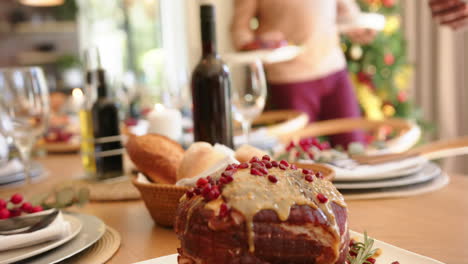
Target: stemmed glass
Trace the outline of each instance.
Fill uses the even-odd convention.
[[[251,126],[255,118],[260,115],[264,108],[267,94],[267,85],[263,65],[260,60],[255,60],[251,62],[228,62],[231,78],[232,106],[234,118],[242,124],[242,128],[247,144],[249,143]]]
[[[0,68],[0,130],[7,136],[12,137],[20,153],[23,163],[26,183],[29,184],[31,181],[30,169],[31,165],[31,155],[32,149],[37,140],[45,131],[49,113],[49,98],[48,89],[44,74],[41,68],[35,67],[26,67],[22,68]]]

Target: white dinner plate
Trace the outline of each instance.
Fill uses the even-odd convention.
[[[35,245],[23,248],[16,249],[0,252],[0,264],[10,263],[19,261],[38,255],[42,253],[58,247],[66,243],[78,235],[82,227],[81,221],[75,217],[63,213],[64,220],[70,223],[70,229],[71,231],[69,235],[61,239],[57,240],[50,241]]]
[[[260,60],[265,63],[277,63],[291,60],[298,56],[302,51],[302,47],[298,46],[290,45],[274,49],[264,49],[249,51],[244,51],[232,53],[227,53],[222,55],[224,60],[229,63],[250,63],[256,60]]]
[[[422,169],[415,173],[410,175],[406,174],[400,174],[403,175],[408,175],[400,177],[382,180],[351,182],[334,182],[335,187],[342,190],[348,190],[361,189],[359,190],[368,189],[383,188],[404,186],[426,182],[433,179],[438,176],[441,172],[440,168],[437,164],[433,163],[426,163]]]
[[[448,185],[450,181],[450,179],[448,175],[442,172],[433,179],[426,182],[404,186],[387,188],[367,189],[363,191],[359,190],[341,190],[342,195],[343,194],[346,201],[357,200],[383,199],[394,198],[398,198],[414,196],[420,195],[436,191]]]
[[[441,262],[409,251],[394,246],[380,241],[375,239],[375,248],[379,248],[382,250],[382,254],[377,258],[377,263],[384,263],[389,264],[395,261],[398,261],[402,264],[444,264]],[[172,255],[166,256],[141,262],[135,264],[177,264],[177,253]],[[354,231],[350,231],[350,236],[357,239],[361,240],[363,239],[363,235]]]
[[[322,164],[328,166],[334,170],[336,174],[334,180],[337,181],[359,181],[380,180],[398,177],[401,176],[401,171],[409,170],[416,167],[427,163],[429,161],[423,157],[415,157],[399,161],[389,162],[376,165],[359,165],[355,167],[351,168],[347,168],[339,167],[328,164]]]

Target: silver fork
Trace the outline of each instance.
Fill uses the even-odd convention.
[[[39,221],[34,224],[30,226],[18,228],[12,230],[4,231],[0,231],[0,235],[5,235],[5,236],[9,235],[13,235],[29,233],[42,229],[50,225],[56,218],[58,216],[59,210],[55,209],[50,213],[42,217]]]

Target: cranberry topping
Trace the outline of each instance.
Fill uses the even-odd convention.
[[[317,195],[317,199],[318,199],[320,203],[325,203],[329,200],[328,199],[324,194],[320,193],[318,194]]]
[[[273,175],[268,175],[268,180],[273,183],[277,183],[278,179]]]

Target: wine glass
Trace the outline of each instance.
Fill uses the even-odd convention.
[[[22,158],[24,168],[26,184],[31,183],[30,170],[32,149],[37,140],[45,131],[49,113],[49,100],[48,89],[44,74],[41,68],[35,67],[27,67],[19,68],[0,68],[0,130],[7,136],[13,138]]]
[[[244,136],[247,144],[249,143],[251,126],[254,119],[262,113],[265,104],[267,93],[267,87],[265,75],[262,62],[259,60],[255,60],[252,62],[229,62],[228,65],[230,72],[231,80],[232,102],[232,106],[234,117],[237,121],[241,122]]]

